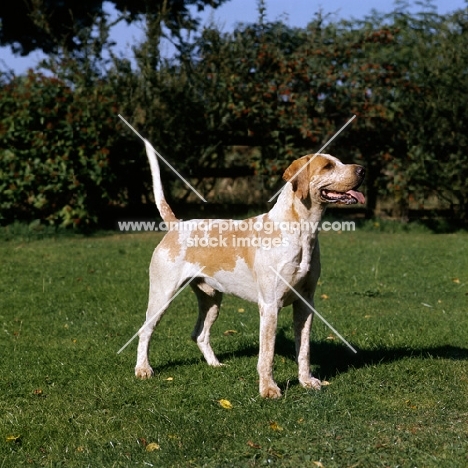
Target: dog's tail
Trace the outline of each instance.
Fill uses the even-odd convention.
[[[149,162],[152,176],[153,186],[153,191],[156,204],[161,216],[166,223],[179,221],[176,217],[165,199],[161,181],[159,165],[155,151],[151,144],[145,139],[144,141],[147,155]]]

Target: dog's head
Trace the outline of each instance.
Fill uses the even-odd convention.
[[[357,191],[364,178],[365,172],[364,167],[354,164],[344,164],[338,159],[332,156],[324,154],[317,154],[315,155],[307,155],[293,162],[285,171],[283,177],[286,181],[291,182],[294,192],[299,199],[304,200],[309,197],[313,200],[323,204],[334,203],[346,204],[365,203],[365,199],[363,194]]]

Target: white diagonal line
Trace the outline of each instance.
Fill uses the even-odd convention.
[[[165,309],[196,277],[202,272],[205,267],[203,266],[183,287],[162,306],[149,322],[145,322],[142,326],[125,345],[121,347],[117,354],[119,354],[137,337],[139,333],[143,330],[150,324],[151,324],[158,315],[160,311]]]
[[[138,137],[144,141],[145,140],[128,121],[120,114],[118,114],[118,117],[134,132]]]
[[[154,150],[156,155],[179,177],[203,202],[207,202],[201,194],[182,176],[164,157],[151,145],[153,150]],[[135,129],[120,113],[118,116],[140,139],[145,140]]]
[[[276,271],[271,265],[270,267],[279,278],[295,293],[297,297],[321,319],[340,339],[355,353],[357,352],[334,327],[316,311],[316,309],[310,305],[308,301],[302,297],[299,292],[284,279],[281,274]]]
[[[294,179],[312,162],[316,155],[321,153],[343,130],[356,118],[356,115],[353,115],[353,117],[349,119],[341,129],[336,132],[333,137],[324,144],[315,154],[313,158],[312,158],[297,172],[294,175],[289,181],[290,182]],[[280,194],[284,187],[284,184],[283,187],[274,194],[268,201],[269,203],[273,200]]]

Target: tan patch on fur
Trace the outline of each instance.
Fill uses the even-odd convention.
[[[212,276],[217,272],[221,270],[228,271],[234,271],[238,259],[243,259],[247,264],[250,270],[252,269],[256,250],[250,247],[237,245],[237,231],[223,231],[222,233],[214,227],[208,231],[200,230],[193,230],[190,237],[193,245],[187,246],[185,257],[186,261],[195,264],[199,264],[205,267],[202,273]],[[205,240],[208,244],[205,247]]]
[[[290,207],[290,209],[286,210],[285,211],[283,215],[284,217],[284,221],[292,223],[296,223],[301,221],[301,217],[297,210],[296,209],[296,208],[293,203]]]
[[[174,262],[181,252],[181,247],[179,239],[179,232],[175,230],[169,231],[167,233],[160,243],[158,248],[166,250],[168,254],[171,261]]]
[[[179,220],[176,217],[168,204],[164,198],[160,202],[160,206],[158,207],[162,218],[165,222],[175,222]]]
[[[319,155],[307,155],[306,158],[313,158],[309,165],[309,175],[312,176],[322,171],[329,170],[333,170],[335,166],[335,163],[326,157]]]
[[[281,232],[277,229],[268,233],[263,230],[244,230],[238,229],[224,230],[220,233],[219,226],[213,225],[210,230],[194,229],[191,233],[189,242],[193,245],[188,245],[186,249],[185,258],[188,262],[201,265],[205,267],[203,273],[211,276],[220,271],[234,271],[236,265],[239,260],[243,260],[251,271],[253,270],[256,252],[262,245],[271,244],[273,239],[278,239],[277,243],[281,243]],[[260,217],[238,221],[242,223],[256,222],[265,223],[269,221],[268,215],[266,214]],[[266,244],[265,239],[270,239]]]
[[[283,179],[287,181],[292,183],[293,189],[296,194],[300,199],[304,199],[308,196],[309,190],[309,182],[310,178],[309,175],[310,165],[304,169],[304,167],[310,160],[311,156],[305,156],[301,158],[294,161],[286,170],[283,175]]]

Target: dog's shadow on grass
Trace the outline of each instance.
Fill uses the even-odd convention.
[[[464,348],[448,345],[419,348],[406,348],[400,347],[392,348],[384,347],[372,349],[361,349],[355,346],[356,354],[344,344],[334,342],[320,341],[322,342],[311,342],[311,365],[317,367],[316,376],[322,379],[332,378],[338,374],[347,372],[350,369],[355,369],[397,361],[408,358],[431,359],[468,360],[468,348]],[[280,330],[277,338],[276,349],[277,354],[287,357],[295,356],[294,342],[287,338],[282,330]]]
[[[357,354],[343,344],[334,342],[322,341],[311,343],[311,365],[315,367],[314,376],[323,380],[329,379],[339,374],[345,373],[352,369],[357,369],[369,366],[389,363],[408,358],[431,359],[468,360],[468,348],[463,348],[450,345],[420,348],[388,348],[362,349],[355,347]],[[290,360],[295,360],[295,346],[294,341],[287,337],[284,330],[279,329],[276,340],[275,354]],[[217,354],[222,363],[233,359],[245,357],[251,358],[258,356],[258,346],[252,345],[247,345],[231,351]],[[200,358],[194,358],[183,360],[174,360],[157,366],[158,371],[171,368],[197,364],[205,361],[200,355]],[[282,389],[287,385],[300,385],[296,379],[286,383],[278,382]]]

